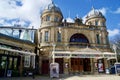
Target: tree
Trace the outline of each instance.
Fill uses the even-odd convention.
[[[115,36],[110,40],[110,45],[112,49],[113,47],[111,46],[115,45],[116,46],[116,50],[118,61],[119,63],[120,61],[120,34]]]

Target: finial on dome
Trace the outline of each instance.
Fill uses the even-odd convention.
[[[76,14],[76,18],[79,18],[79,16],[80,15]]]
[[[54,2],[55,1],[51,0],[51,3],[54,4]]]
[[[92,8],[93,11],[95,9],[93,5]]]

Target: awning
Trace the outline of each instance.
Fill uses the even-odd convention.
[[[115,54],[116,53],[108,52],[103,52],[105,58],[115,58],[116,57]]]
[[[37,54],[34,53],[22,51],[18,50],[12,49],[1,47],[0,48],[2,50],[13,52],[16,52],[16,54],[25,55],[35,56]]]
[[[66,52],[62,51],[63,52],[59,51],[56,51],[54,52],[55,58],[99,58],[103,57],[103,54],[99,54],[97,53],[95,54],[96,53],[91,54],[93,53],[80,52],[74,52],[64,51]]]
[[[105,52],[101,52],[101,51],[88,48],[83,48],[85,49],[82,49],[78,51],[54,51],[55,58],[108,58],[112,57],[113,58],[114,57],[115,59],[115,53]]]
[[[107,58],[107,60],[117,59],[114,57],[109,57],[111,58]]]

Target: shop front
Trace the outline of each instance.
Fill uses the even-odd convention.
[[[20,61],[19,63],[20,59],[20,56],[10,55],[9,56],[4,54],[0,55],[0,74],[1,78],[3,76],[12,76],[11,73],[12,70],[13,74],[14,75],[18,75],[19,65],[20,67]]]
[[[80,51],[54,51],[55,58],[56,59],[54,60],[59,59],[63,60],[62,64],[58,62],[61,67],[63,67],[63,69],[60,68],[60,70],[63,70],[63,73],[67,74],[74,73],[92,73],[96,72],[99,73],[103,73],[105,72],[105,68],[108,67],[107,59],[111,57],[111,58],[115,57],[115,54],[113,53],[109,53],[105,54],[107,53],[105,52],[96,51],[91,49],[86,49],[86,52],[84,49]],[[57,62],[56,60],[55,62]]]
[[[30,64],[34,69],[35,67],[35,54],[34,53],[26,52],[18,50],[6,48],[0,47],[0,77],[5,77],[18,76],[22,75],[24,67],[30,67]],[[26,59],[27,56],[31,56],[31,59],[29,58]]]

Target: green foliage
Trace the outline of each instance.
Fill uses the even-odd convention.
[[[12,77],[16,77],[20,76],[19,71],[17,70],[12,70]]]

